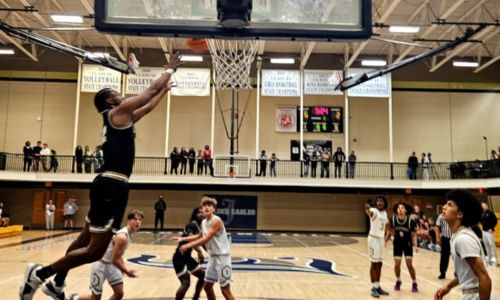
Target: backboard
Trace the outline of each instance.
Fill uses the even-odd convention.
[[[370,38],[372,31],[371,18],[371,0],[247,0],[251,7],[251,15],[249,24],[242,28],[238,29],[221,26],[218,19],[217,0],[95,0],[95,24],[97,29],[102,32],[117,34],[152,36],[186,37],[236,39],[275,39],[328,41],[333,40],[357,40]]]

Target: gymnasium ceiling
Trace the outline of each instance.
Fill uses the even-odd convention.
[[[184,38],[162,38],[108,35],[99,33],[94,29],[74,31],[50,31],[37,29],[68,26],[51,22],[50,14],[65,14],[85,16],[83,27],[93,27],[93,0],[0,0],[0,8],[21,8],[32,5],[38,12],[24,12],[0,11],[0,19],[11,26],[33,28],[34,32],[65,43],[88,50],[103,49],[107,52],[124,59],[129,51],[141,51],[145,49],[157,49],[166,54],[177,50],[184,54],[189,51]],[[415,38],[442,40],[449,40],[462,35],[466,28],[466,25],[433,25],[432,22],[441,19],[456,22],[477,22],[498,23],[500,19],[500,0],[373,0],[373,23],[381,23],[387,25],[409,25],[420,26],[420,32],[416,34],[394,34],[389,32],[387,28],[374,28],[374,33],[380,38],[414,43]],[[320,54],[348,55],[348,60],[344,62],[344,66],[351,66],[364,57],[384,57],[390,62],[396,62],[408,57],[427,51],[427,49],[372,40],[346,43],[317,42],[267,41],[259,53],[265,57],[280,54],[291,53],[301,60],[301,64],[305,65],[309,57]],[[479,62],[479,66],[473,71],[477,73],[496,64],[500,58],[500,26],[488,26],[471,38],[479,42],[465,43],[430,60],[428,64],[429,71],[434,72],[457,57],[466,57]],[[36,62],[41,49],[24,41],[10,37],[0,31],[0,47],[17,47],[16,52]],[[417,42],[422,45],[434,47],[444,44],[444,42]]]

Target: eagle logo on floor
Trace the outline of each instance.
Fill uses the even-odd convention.
[[[309,258],[304,266],[292,263],[298,259],[294,257],[279,257],[275,259],[265,259],[246,257],[239,258],[237,257],[232,257],[232,267],[233,271],[263,271],[286,272],[299,272],[330,275],[348,276],[335,270],[335,263],[328,260]],[[128,262],[138,265],[161,268],[173,268],[173,265],[171,261],[161,262],[156,260],[160,256],[143,254],[142,255],[132,258],[127,259]],[[206,267],[206,263],[202,264]]]

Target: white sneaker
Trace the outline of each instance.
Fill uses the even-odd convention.
[[[44,281],[36,276],[36,271],[40,270],[43,266],[39,264],[30,263],[26,269],[23,282],[20,288],[19,295],[21,300],[32,300],[33,296],[38,288]]]
[[[63,287],[58,287],[53,280],[51,280],[41,287],[44,294],[50,297],[55,300],[66,300],[64,289],[65,285],[61,286]]]

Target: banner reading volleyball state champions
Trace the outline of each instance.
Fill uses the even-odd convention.
[[[125,92],[127,94],[140,94],[146,90],[149,86],[165,72],[165,68],[151,67],[140,67],[134,68],[135,74],[129,74],[127,77],[127,82]]]
[[[84,64],[82,68],[81,87],[81,92],[97,92],[104,88],[110,88],[120,92],[121,88],[121,73],[119,72],[100,65]]]

